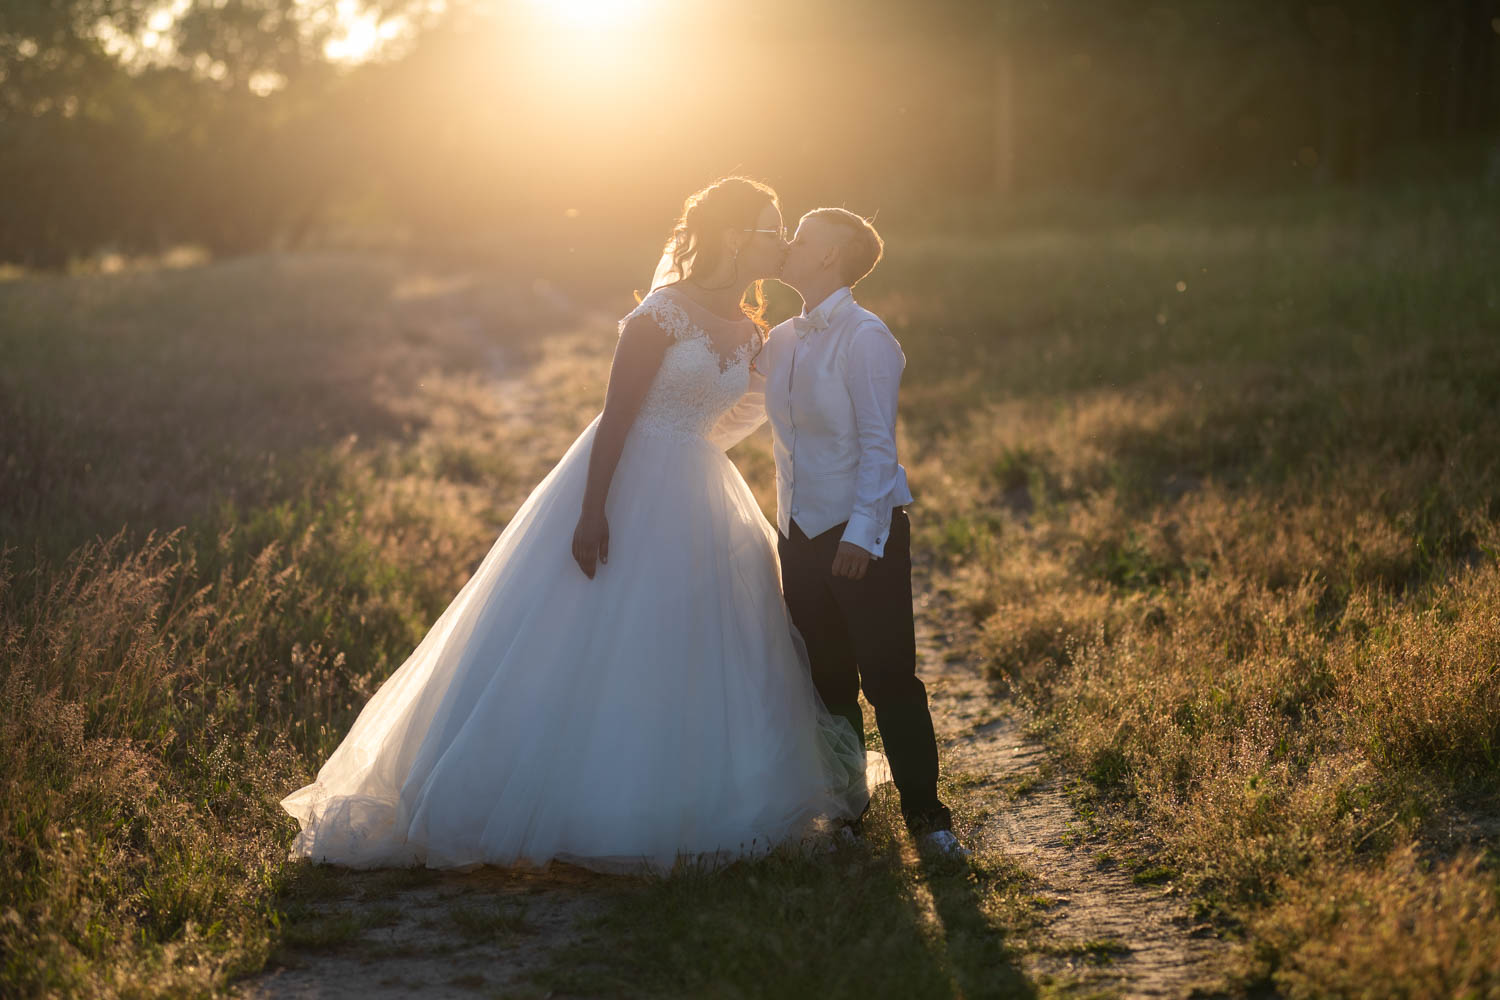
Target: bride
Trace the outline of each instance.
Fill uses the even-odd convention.
[[[783,604],[774,533],[725,451],[754,425],[736,420],[738,408],[754,409],[753,360],[763,341],[761,279],[779,274],[786,250],[779,200],[769,186],[729,177],[688,198],[648,295],[622,322],[603,408],[518,510],[475,572],[409,657],[374,694],[314,781],[280,801],[302,827],[289,854],[359,868],[424,864],[429,868],[542,867],[555,859],[603,871],[668,871],[680,861],[716,865],[814,835],[861,813],[874,783],[889,776],[882,757],[865,754],[848,720],[828,714],[812,686],[805,650]]]

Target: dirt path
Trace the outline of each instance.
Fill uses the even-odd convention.
[[[546,874],[512,873],[486,867],[468,873],[413,871],[348,872],[338,875],[341,898],[312,902],[294,926],[289,947],[277,953],[264,973],[238,984],[237,996],[257,1000],[367,1000],[419,996],[436,1000],[493,996],[520,997],[545,995],[526,981],[529,974],[548,965],[552,949],[585,933],[580,926],[601,907],[600,875],[557,865]]]
[[[609,878],[580,868],[557,864],[545,873],[510,872],[487,866],[466,873],[404,868],[365,872],[318,868],[288,906],[290,919],[284,942],[260,973],[232,985],[230,994],[250,1000],[388,1000],[418,996],[426,1000],[489,997],[524,998],[549,996],[530,981],[531,973],[549,966],[553,950],[584,938],[586,924],[604,908]],[[463,328],[488,367],[469,380],[430,373],[421,392],[387,400],[393,411],[437,424],[441,435],[455,425],[479,423],[528,427],[530,434],[508,438],[507,457],[516,467],[518,480],[538,482],[571,439],[576,419],[559,415],[571,399],[563,388],[573,371],[550,355],[522,366],[474,329]],[[555,335],[559,353],[572,349],[575,338],[591,346],[597,334]],[[557,414],[556,420],[537,420],[537,413]],[[603,320],[587,317],[597,327]]]
[[[975,665],[945,653],[956,644],[944,631],[942,598],[925,587],[919,597],[918,632],[921,675],[926,679],[948,768],[984,776],[977,787],[986,815],[976,835],[981,842],[1013,856],[1038,877],[1041,893],[1052,900],[1040,943],[1023,962],[1031,978],[1109,996],[1182,997],[1210,978],[1224,949],[1213,937],[1195,936],[1180,901],[1154,886],[1136,884],[1129,872],[1099,867],[1103,841],[1089,840],[1039,744],[1025,737],[1020,719],[1003,711]],[[590,919],[607,907],[608,878],[556,865],[548,874],[510,873],[487,867],[468,873],[403,870],[312,873],[292,910],[285,943],[262,973],[236,984],[231,993],[249,1000],[422,997],[546,997],[529,976],[550,964],[553,954],[590,933]],[[528,370],[506,376],[497,356],[485,402],[486,419],[532,426],[536,414],[582,405],[572,398],[576,369],[566,361],[543,360]],[[529,476],[564,447],[577,418],[538,428],[517,456]],[[428,387],[429,398],[409,401],[425,413],[451,394],[460,402],[471,398],[437,380]],[[587,336],[578,351],[598,349]]]
[[[950,643],[934,609],[918,614],[919,671],[926,682],[946,766],[986,776],[980,785],[990,801],[976,839],[1013,857],[1040,880],[1041,895],[1052,901],[1047,911],[1043,942],[1022,963],[1028,977],[1107,996],[1176,998],[1211,994],[1227,947],[1204,927],[1194,927],[1183,901],[1155,885],[1137,883],[1132,872],[1100,860],[1108,845],[1101,836],[1091,836],[1069,800],[1043,746],[1025,734],[1023,719],[998,704],[978,667],[962,658],[943,655]]]
[[[1139,885],[1124,868],[1099,865],[1104,839],[1089,836],[1049,765],[1046,749],[1025,735],[1021,719],[997,706],[986,682],[972,663],[943,654],[949,643],[932,614],[919,614],[919,650],[947,767],[984,776],[978,786],[987,813],[974,837],[981,844],[1010,854],[1038,878],[1040,894],[1051,901],[1037,943],[1022,962],[1029,979],[1089,995],[1132,997],[1184,997],[1212,989],[1225,946],[1187,920],[1185,903],[1154,885]],[[527,977],[550,963],[552,953],[590,933],[589,920],[605,907],[606,877],[558,865],[548,874],[509,873],[488,867],[467,873],[391,871],[326,875],[293,924],[288,943],[260,975],[239,984],[237,995],[252,1000],[319,998],[378,1000],[420,994],[425,997],[546,996]]]

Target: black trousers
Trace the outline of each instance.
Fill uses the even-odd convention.
[[[937,796],[938,758],[926,691],[916,672],[910,553],[910,523],[904,507],[895,507],[883,557],[872,560],[862,580],[834,577],[830,569],[846,524],[840,524],[810,539],[793,520],[790,537],[777,533],[785,596],[792,620],[807,643],[815,687],[830,711],[848,718],[863,740],[863,721],[857,698],[861,689],[872,706],[907,825],[917,834],[950,827],[950,815]]]

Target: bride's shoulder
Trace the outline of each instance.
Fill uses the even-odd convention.
[[[621,335],[638,317],[646,317],[674,340],[682,340],[695,335],[696,329],[674,294],[665,286],[648,293],[620,322]]]

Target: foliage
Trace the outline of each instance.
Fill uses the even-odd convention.
[[[185,241],[224,255],[325,239],[411,239],[435,246],[510,238],[576,249],[612,229],[649,242],[685,193],[731,168],[767,175],[794,203],[849,201],[867,211],[1020,191],[1171,193],[1363,183],[1388,177],[1500,177],[1494,122],[1500,107],[1500,33],[1482,1],[1349,3],[1030,0],[912,4],[775,1],[688,18],[669,4],[611,32],[547,21],[524,4],[485,0],[448,4],[441,15],[421,0],[197,0],[164,24],[148,0],[25,0],[0,9],[0,183],[11,196],[0,230],[0,260],[53,269],[102,250],[149,255]],[[349,17],[394,29],[387,45],[354,66],[329,60]],[[764,73],[769,60],[817,71]]]

